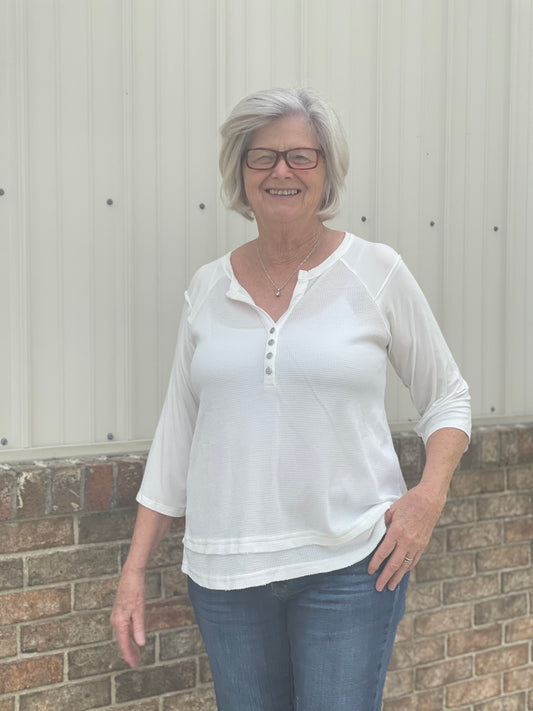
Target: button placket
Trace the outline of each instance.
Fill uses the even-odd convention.
[[[265,384],[273,384],[275,375],[275,361],[277,346],[277,331],[276,327],[271,327],[269,330],[265,350],[264,364]]]

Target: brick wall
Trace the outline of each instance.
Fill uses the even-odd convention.
[[[136,711],[215,711],[209,668],[186,594],[185,579],[179,571],[180,520],[159,548],[147,574],[147,642],[139,670],[130,670],[120,658],[108,621],[118,577],[126,554],[135,516],[134,497],[142,475],[144,457],[117,457],[93,460],[57,461],[0,466],[0,711],[77,711],[106,708]],[[533,711],[533,548],[533,425],[475,429],[472,444],[454,478],[448,503],[429,548],[412,576],[406,617],[402,621],[387,681],[384,711],[528,711]],[[416,435],[394,436],[407,484],[415,484],[423,463],[423,450]]]

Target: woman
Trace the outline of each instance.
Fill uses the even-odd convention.
[[[469,439],[469,393],[419,287],[394,250],[326,227],[323,222],[335,214],[348,163],[348,149],[337,117],[322,100],[308,90],[272,90],[251,95],[239,103],[222,127],[221,170],[229,207],[257,222],[258,238],[197,271],[187,292],[169,389],[138,497],[140,506],[132,543],[118,591],[112,619],[124,657],[133,667],[139,663],[139,645],[143,645],[144,570],[150,554],[167,531],[171,518],[186,515],[183,568],[189,577],[189,592],[210,660],[219,711],[370,711],[379,709],[395,632],[403,613],[408,572],[416,566],[444,506],[449,482]],[[385,416],[384,395],[387,358],[408,388],[421,417],[416,429],[426,443],[427,461],[420,483],[407,493]]]

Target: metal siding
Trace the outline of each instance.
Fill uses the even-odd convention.
[[[184,289],[197,267],[255,235],[255,225],[226,210],[219,199],[218,127],[232,106],[246,93],[267,86],[314,86],[336,106],[350,139],[351,165],[340,215],[331,223],[368,239],[387,242],[399,250],[418,279],[471,386],[475,416],[503,421],[533,416],[531,292],[533,195],[529,170],[533,162],[533,12],[530,0],[302,0],[109,0],[0,0],[0,105],[0,165],[1,295],[4,311],[0,357],[0,436],[9,440],[0,455],[87,444],[109,449],[108,434],[120,443],[150,439],[165,392]],[[393,378],[387,393],[387,409],[392,423],[406,422],[415,416],[407,391]]]

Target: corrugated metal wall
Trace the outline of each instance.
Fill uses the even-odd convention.
[[[334,103],[347,130],[353,155],[343,211],[333,224],[366,238],[387,242],[400,251],[422,285],[472,389],[474,416],[501,422],[533,416],[532,246],[533,206],[533,2],[527,0],[0,0],[0,296],[2,304],[0,362],[0,420],[1,456],[69,451],[68,445],[95,445],[104,452],[114,444],[151,438],[166,387],[183,291],[195,268],[254,235],[254,227],[220,205],[217,166],[218,127],[231,107],[247,92],[270,86],[312,85]],[[389,388],[388,408],[392,424],[408,421],[414,413],[402,385]]]

